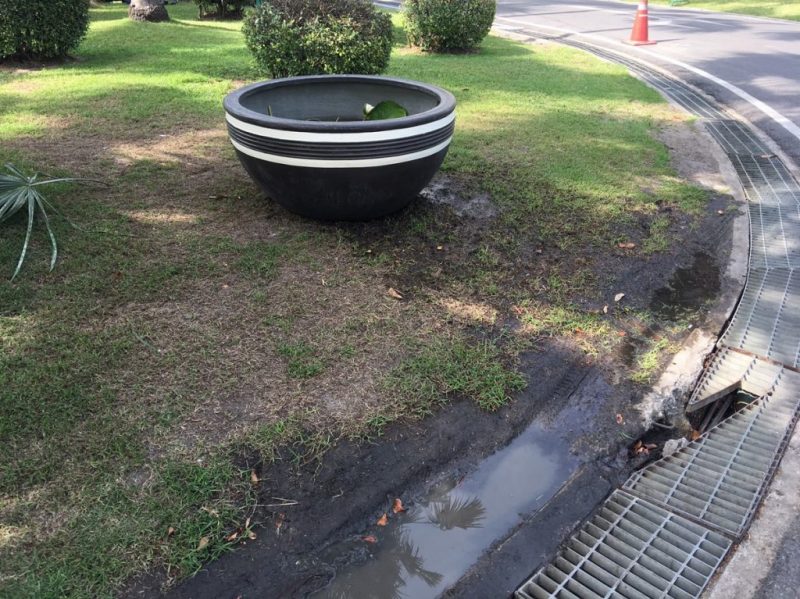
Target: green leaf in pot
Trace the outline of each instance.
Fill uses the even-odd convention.
[[[397,118],[408,116],[408,111],[401,105],[391,100],[384,100],[374,106],[365,103],[364,110],[365,120],[371,121],[374,120],[381,120]]]

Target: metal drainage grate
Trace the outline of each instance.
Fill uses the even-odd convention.
[[[731,541],[725,537],[640,499],[616,490],[586,524],[571,538],[553,561],[538,572],[516,592],[516,599],[566,598],[571,599],[643,599],[660,598],[689,599],[698,597],[730,547]]]
[[[772,206],[790,206],[795,207],[800,204],[800,187],[782,161],[772,154],[759,154],[755,152],[751,155],[735,154],[729,154],[732,163],[750,201]]]
[[[749,127],[740,121],[733,119],[724,118],[720,119],[709,120],[706,124],[707,130],[727,154],[743,154],[747,155],[758,154],[772,154],[768,148],[754,133]]]
[[[691,445],[633,475],[624,486],[641,497],[636,501],[618,490],[554,559],[516,592],[519,599],[551,597],[585,598],[698,597],[731,544],[726,538],[705,528],[710,527],[739,537],[747,527],[796,422],[800,397],[800,373],[728,350],[724,344],[798,368],[800,350],[800,288],[792,270],[800,267],[800,187],[780,159],[773,155],[752,128],[734,118],[682,81],[614,52],[564,36],[553,36],[528,27],[526,33],[579,48],[621,65],[692,114],[703,117],[710,132],[730,158],[745,189],[750,214],[751,240],[750,271],[742,300],[720,344],[722,349],[692,397],[698,408],[739,387],[756,395],[771,387],[767,395],[728,418]],[[677,533],[686,546],[661,539],[660,533],[675,525],[697,542]]]
[[[750,269],[746,286],[735,313],[720,342],[728,347],[737,348],[794,367],[800,366],[800,273],[794,270],[782,269]]]
[[[691,413],[739,389],[758,397],[765,395],[775,386],[784,371],[784,367],[723,347],[715,356],[692,393],[685,411]]]
[[[785,269],[800,268],[800,208],[796,207],[770,206],[762,204],[753,204],[749,206],[750,220],[751,241],[750,254],[750,267],[754,269],[781,268]]]
[[[785,369],[770,394],[745,407],[698,439],[669,457],[663,458],[634,473],[623,487],[635,494],[739,539],[747,528],[795,424],[800,396],[800,374]]]

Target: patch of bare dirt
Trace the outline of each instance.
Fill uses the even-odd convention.
[[[667,146],[670,151],[670,161],[671,165],[683,179],[690,181],[713,192],[725,194],[732,192],[721,171],[722,166],[718,158],[720,150],[718,146],[703,129],[702,123],[694,122],[675,121],[657,130],[656,138]]]
[[[381,386],[388,371],[401,359],[407,340],[426,337],[439,327],[438,314],[431,307],[399,300],[389,295],[387,286],[373,270],[354,261],[347,250],[328,246],[310,261],[288,259],[271,282],[249,280],[233,272],[199,284],[174,302],[123,305],[100,326],[137,330],[143,346],[127,363],[124,372],[110,373],[124,406],[158,403],[166,397],[182,396],[188,404],[188,414],[161,442],[179,449],[205,447],[239,437],[258,426],[301,413],[305,421],[324,429],[355,430],[366,418],[385,408],[386,392]],[[300,348],[297,358],[282,353],[282,348]],[[292,358],[300,361],[300,375],[292,373]],[[303,366],[313,369],[306,378]]]

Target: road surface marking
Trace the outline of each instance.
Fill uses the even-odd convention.
[[[652,57],[685,69],[693,73],[709,80],[735,94],[765,114],[795,137],[800,141],[800,127],[769,105],[737,86],[706,71],[679,60],[673,59],[651,51],[637,48],[638,52],[645,54]],[[570,29],[546,25],[531,23],[517,19],[512,19],[505,17],[496,18],[529,27],[549,29],[577,36],[614,44],[629,49],[623,42],[597,35],[590,34]]]

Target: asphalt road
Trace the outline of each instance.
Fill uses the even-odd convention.
[[[532,27],[549,28],[552,33],[579,34],[589,41],[617,49],[624,47],[631,55],[661,66],[700,87],[753,122],[769,135],[792,158],[796,165],[800,165],[800,22],[795,22],[661,6],[650,5],[650,39],[658,42],[654,46],[632,47],[624,43],[629,36],[636,10],[636,4],[605,0],[499,0],[496,25],[503,28]]]

